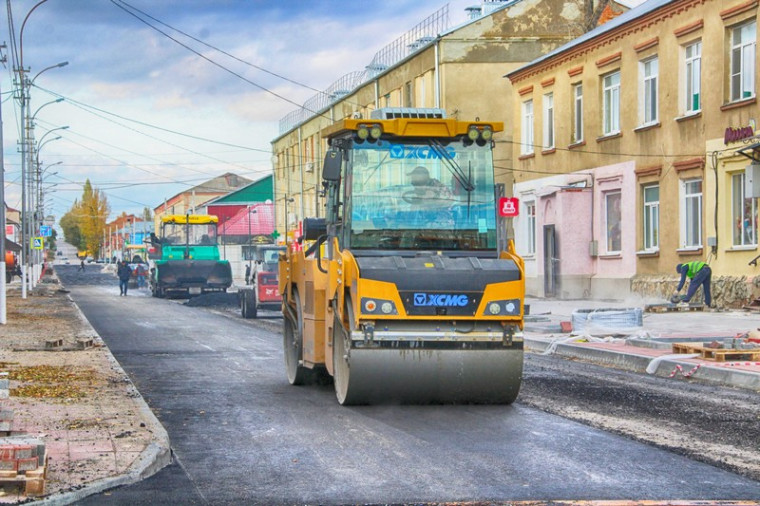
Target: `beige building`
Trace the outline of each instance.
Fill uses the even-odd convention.
[[[402,37],[379,51],[365,70],[346,75],[331,86],[327,91],[308,100],[302,107],[281,120],[279,137],[273,140],[277,230],[293,230],[303,217],[324,215],[318,196],[322,159],[325,148],[324,133],[334,122],[351,117],[369,118],[372,110],[388,107],[439,108],[444,110],[448,117],[510,122],[513,116],[510,86],[502,77],[504,71],[514,69],[587,31],[605,11],[603,7],[585,0],[523,0],[506,2],[487,0],[473,10],[472,19],[454,28],[447,27],[448,6],[432,15]],[[497,167],[497,181],[512,187],[512,130],[508,128],[496,140],[494,155]]]
[[[647,295],[667,296],[674,289],[675,264],[697,260],[709,261],[713,271],[713,284],[719,304],[738,305],[753,297],[751,280],[759,270],[747,263],[757,255],[757,191],[744,194],[754,183],[744,175],[754,149],[745,149],[753,140],[757,114],[757,1],[733,0],[651,0],[507,75],[513,87],[515,194],[522,198],[524,212],[517,221],[518,249],[527,257],[533,294],[565,297],[596,296],[621,298],[632,291]]]

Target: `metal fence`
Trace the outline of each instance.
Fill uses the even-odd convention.
[[[383,72],[405,58],[433,42],[438,35],[450,27],[449,5],[447,4],[400,37],[384,47],[375,54],[369,65],[362,71],[355,71],[345,75],[333,83],[325,90],[309,98],[301,108],[292,111],[282,118],[279,123],[279,133],[283,134],[321,112],[351,93],[369,80]]]

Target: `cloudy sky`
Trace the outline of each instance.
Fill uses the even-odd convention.
[[[479,0],[388,0],[372,3],[342,0],[48,0],[32,10],[40,0],[8,0],[0,11],[3,53],[7,60],[1,78],[6,203],[21,208],[20,109],[14,93],[14,69],[21,57],[32,83],[29,113],[33,114],[41,168],[46,169],[47,211],[59,218],[81,194],[86,178],[107,195],[113,217],[124,211],[138,213],[145,207],[153,208],[172,195],[220,174],[233,172],[255,180],[271,172],[270,141],[277,136],[279,119],[348,72],[363,70],[375,53],[448,3],[451,26],[466,21],[465,8]],[[69,62],[65,67],[46,69],[61,62]],[[22,41],[18,34],[26,17]]]

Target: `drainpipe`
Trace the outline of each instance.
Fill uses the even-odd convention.
[[[717,257],[718,246],[719,242],[718,211],[719,189],[718,166],[718,154],[716,150],[711,153],[711,160],[715,178],[715,192],[714,215],[714,221],[715,243],[710,252]]]
[[[375,108],[379,110],[379,80],[376,78],[374,81],[374,96]]]
[[[300,185],[301,189],[300,194],[300,219],[303,220],[305,215],[304,190],[305,183],[304,176],[304,161],[303,163],[304,156],[303,149],[302,128],[303,127],[299,126],[298,131],[298,151],[300,174]]]
[[[434,62],[435,67],[434,74],[434,84],[435,108],[441,108],[440,91],[440,76],[439,55],[439,51],[440,39],[441,38],[437,39],[434,48],[435,49]]]

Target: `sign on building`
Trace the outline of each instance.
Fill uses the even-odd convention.
[[[519,215],[519,199],[515,197],[502,197],[499,201],[499,215],[503,217],[515,217]]]

